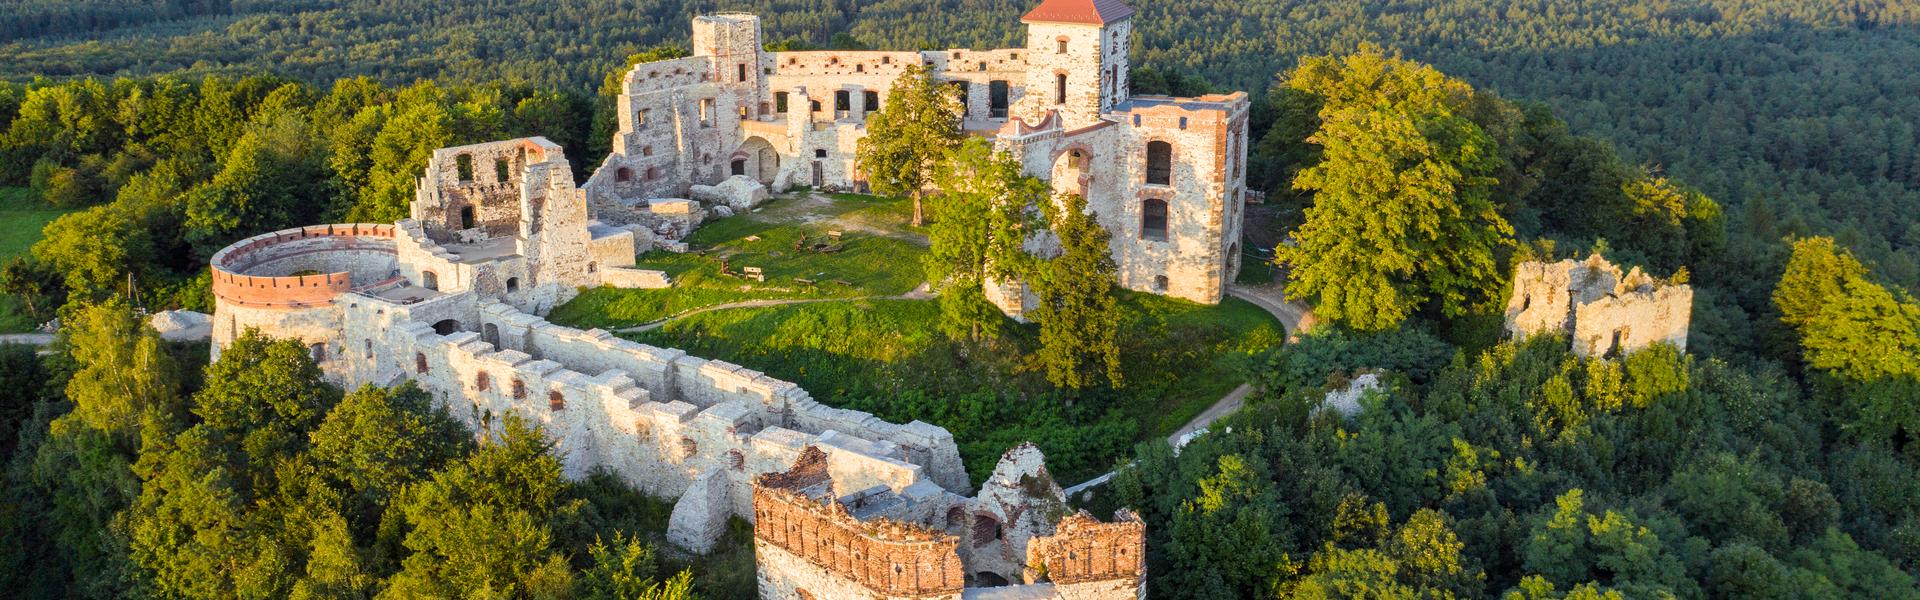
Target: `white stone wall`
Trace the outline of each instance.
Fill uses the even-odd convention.
[[[1654,343],[1668,343],[1684,351],[1689,330],[1692,294],[1690,286],[1657,281],[1637,269],[1624,273],[1596,253],[1583,261],[1564,260],[1553,263],[1533,261],[1517,264],[1513,290],[1506,312],[1506,327],[1510,337],[1550,334],[1569,336],[1573,351],[1583,356],[1605,356],[1616,351],[1633,352]]]

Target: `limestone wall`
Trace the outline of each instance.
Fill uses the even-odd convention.
[[[559,147],[543,138],[534,137],[444,148],[435,151],[417,188],[415,201],[410,204],[410,218],[420,222],[429,235],[442,242],[452,241],[459,237],[475,238],[512,236],[522,221],[521,202],[522,177],[529,165],[565,158]]]
[[[1654,343],[1667,343],[1684,351],[1690,323],[1692,292],[1689,286],[1658,281],[1636,268],[1626,273],[1596,254],[1582,261],[1564,260],[1552,263],[1533,261],[1518,264],[1505,318],[1508,335],[1517,338],[1541,334],[1568,335],[1574,352],[1586,357],[1633,352]]]

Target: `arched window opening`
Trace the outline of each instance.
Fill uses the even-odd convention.
[[[478,391],[485,392],[490,391],[490,375],[483,371],[476,374],[475,385]]]
[[[1067,87],[1067,75],[1063,73],[1056,74],[1055,104],[1062,104],[1066,103]]]
[[[1004,534],[1003,530],[998,520],[989,515],[981,514],[974,518],[972,537],[974,546],[979,547],[1002,539]]]
[[[511,379],[511,394],[514,399],[524,399],[526,391],[523,381],[518,378]]]
[[[1145,182],[1149,184],[1164,185],[1170,185],[1171,171],[1172,147],[1170,143],[1163,141],[1152,141],[1147,144],[1146,151],[1146,164]]]
[[[438,290],[438,285],[437,274],[432,271],[423,271],[422,276],[422,287],[431,290]]]
[[[416,372],[419,374],[425,374],[429,373],[429,367],[427,359],[423,353],[416,353]]]
[[[443,336],[450,335],[461,330],[461,325],[457,320],[451,319],[445,319],[434,324],[433,328],[436,333]]]
[[[326,349],[324,343],[314,343],[309,345],[310,358],[316,363],[324,362],[326,359]]]
[[[730,450],[726,453],[726,461],[729,468],[735,471],[744,471],[744,456],[738,449]]]
[[[1158,292],[1162,292],[1166,291],[1169,285],[1169,278],[1164,275],[1157,275],[1153,281],[1153,289]]]
[[[632,173],[630,169],[626,167],[621,167],[616,170],[615,178],[617,182],[626,182],[630,181],[632,177]]]
[[[1141,239],[1163,242],[1167,240],[1168,218],[1168,206],[1166,200],[1149,198],[1143,201],[1142,206]]]
[[[548,399],[550,411],[563,411],[566,407],[566,402],[562,393],[558,390],[550,390]]]
[[[519,291],[519,283],[517,277],[509,277],[506,282],[506,291],[509,293],[513,293]]]
[[[473,163],[473,159],[471,155],[467,154],[461,154],[456,157],[456,173],[458,181],[464,183],[472,181],[474,176]]]
[[[730,175],[746,175],[746,159],[733,159],[730,164]]]
[[[947,512],[946,519],[946,527],[950,529],[959,527],[964,525],[966,521],[966,514],[964,508],[959,506],[954,506]]]
[[[1067,53],[1068,43],[1068,37],[1064,36],[1056,37],[1056,53],[1061,54]]]

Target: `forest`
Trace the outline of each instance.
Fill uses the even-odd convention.
[[[1137,93],[1249,89],[1260,99],[1252,181],[1302,243],[1278,252],[1329,326],[1248,359],[1258,389],[1246,408],[1176,454],[1164,442],[1138,445],[1096,508],[1134,507],[1146,519],[1153,598],[1920,598],[1920,300],[1917,139],[1920,49],[1911,6],[1871,2],[1434,2],[1138,3]],[[650,5],[604,2],[420,4],[403,2],[56,3],[12,0],[0,17],[0,187],[60,216],[0,271],[9,311],[30,324],[60,317],[64,334],[46,358],[20,347],[0,348],[0,540],[0,588],[43,597],[731,597],[750,587],[750,554],[695,564],[661,558],[652,543],[665,509],[605,477],[565,482],[528,427],[474,440],[409,389],[330,390],[296,345],[251,338],[208,365],[204,346],[172,346],[141,330],[132,309],[209,308],[206,258],[246,235],[310,222],[397,219],[432,148],[523,135],[545,135],[566,146],[579,175],[604,152],[611,126],[610,76],[630,61],[675,53],[694,10],[741,9],[765,15],[770,47],[978,47],[1017,44],[1020,6],[1011,3]],[[1514,262],[1594,253],[1696,289],[1687,352],[1661,346],[1620,358],[1577,357],[1561,339],[1502,340],[1499,318]],[[1443,224],[1446,242],[1363,248],[1370,264],[1341,264],[1376,221]],[[1352,418],[1318,408],[1323,394],[1367,373],[1388,381]],[[1405,164],[1440,167],[1384,192],[1349,183]],[[1445,197],[1443,210],[1408,198]]]

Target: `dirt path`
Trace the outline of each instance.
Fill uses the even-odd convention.
[[[53,343],[55,336],[50,333],[20,333],[18,334],[0,334],[0,344],[25,344],[39,346],[45,346]]]
[[[1283,285],[1277,283],[1259,286],[1230,286],[1228,291],[1232,296],[1244,299],[1262,308],[1281,321],[1287,332],[1289,341],[1297,340],[1299,334],[1313,326],[1318,321],[1307,306],[1286,299]],[[1241,384],[1169,436],[1167,441],[1177,450],[1217,420],[1239,409],[1253,390],[1250,384]],[[1065,489],[1066,494],[1070,497],[1087,489],[1105,484],[1115,472],[1110,472]]]

